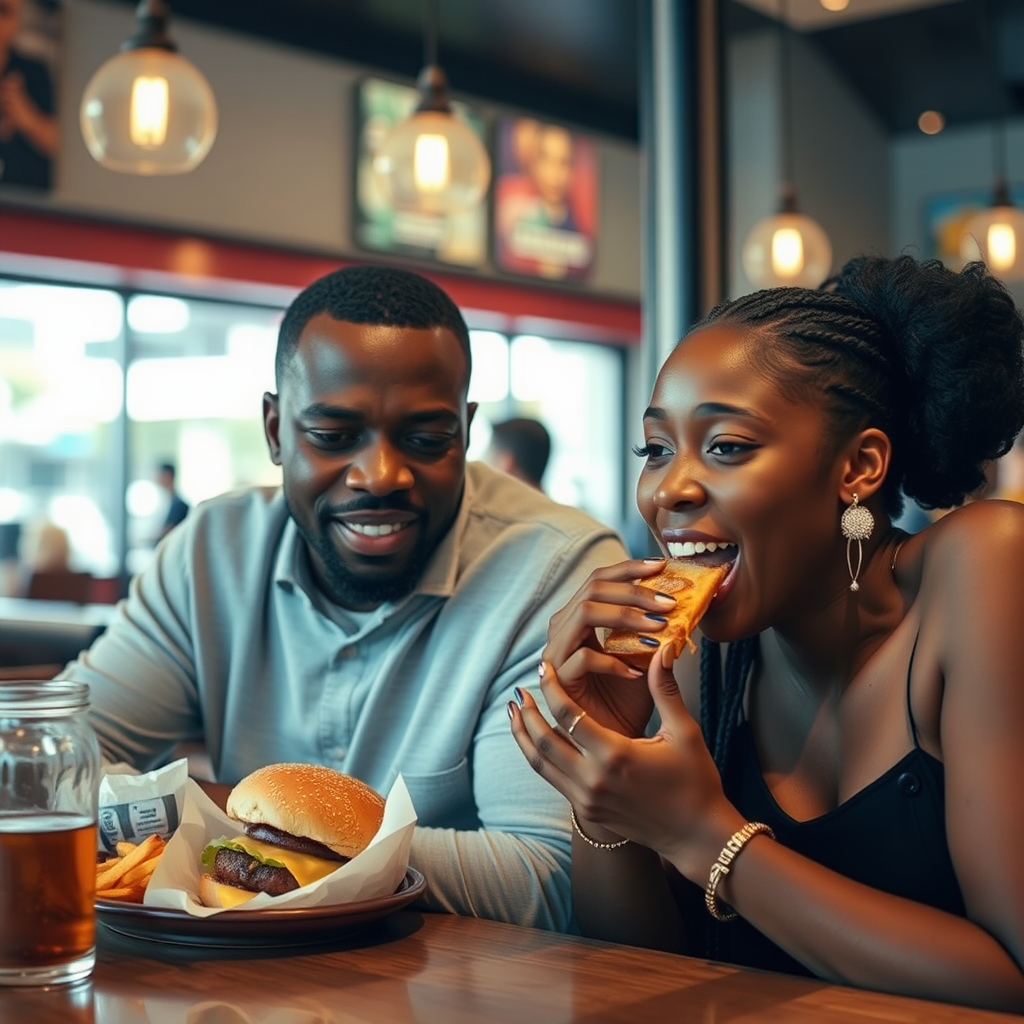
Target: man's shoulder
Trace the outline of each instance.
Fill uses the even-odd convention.
[[[191,512],[185,521],[194,537],[198,538],[212,534],[229,536],[237,538],[237,542],[279,531],[288,518],[287,508],[280,487],[249,487],[228,492],[199,502]]]

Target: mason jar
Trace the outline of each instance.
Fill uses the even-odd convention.
[[[91,975],[95,962],[95,913],[94,902],[97,850],[96,828],[100,759],[97,739],[87,719],[88,686],[64,681],[14,681],[0,683],[0,985],[56,984],[76,981]]]

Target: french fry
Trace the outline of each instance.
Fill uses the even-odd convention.
[[[162,838],[154,834],[149,836],[139,845],[121,842],[116,845],[120,857],[97,865],[96,885],[97,897],[108,899],[128,899],[129,895],[141,897],[166,843]]]
[[[101,890],[97,890],[96,897],[99,899],[112,900],[120,900],[128,902],[141,902],[144,897],[145,887],[132,886],[134,887],[124,887]]]

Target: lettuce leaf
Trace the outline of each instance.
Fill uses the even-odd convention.
[[[201,862],[208,871],[213,871],[217,851],[224,848],[242,852],[268,866],[279,868],[286,868],[285,864],[273,858],[263,856],[244,845],[244,841],[239,839],[231,839],[227,837],[221,837],[210,842],[201,853]]]

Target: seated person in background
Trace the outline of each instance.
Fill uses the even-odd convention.
[[[105,757],[145,768],[162,762],[179,741],[205,744],[219,795],[258,766],[281,761],[320,763],[354,775],[385,794],[401,772],[419,816],[410,860],[428,879],[432,908],[556,929],[570,924],[568,811],[562,798],[533,775],[508,737],[506,705],[515,687],[534,686],[548,621],[597,566],[622,559],[625,551],[613,531],[464,455],[475,406],[466,402],[471,369],[468,327],[447,294],[416,273],[363,265],[335,272],[312,284],[294,300],[281,323],[276,360],[277,392],[263,395],[265,432],[272,461],[283,469],[283,489],[248,489],[199,504],[158,549],[152,565],[133,580],[127,600],[104,635],[63,674],[91,685],[92,717]]]
[[[603,652],[594,631],[623,626],[658,638],[667,601],[630,581],[659,572],[664,562],[631,561],[596,572],[550,626],[541,689],[559,728],[550,729],[530,693],[510,709],[513,733],[532,766],[573,803],[573,901],[583,933],[915,996],[1021,1012],[1024,1008],[1024,743],[1022,592],[1024,573],[1024,506],[1000,500],[970,501],[912,536],[890,526],[905,494],[929,508],[956,506],[984,484],[986,464],[1007,452],[1024,421],[1024,324],[1007,290],[978,263],[960,272],[904,257],[854,259],[820,290],[780,287],[720,305],[675,348],[660,371],[645,420],[637,503],[665,555],[731,566],[701,622],[702,655],[672,661],[672,647],[662,644],[645,673]],[[644,738],[654,709],[657,731]]]
[[[492,428],[492,435],[485,458],[488,463],[541,490],[543,477],[549,460],[551,445],[549,432],[540,421],[528,418],[513,418],[495,424]]]

